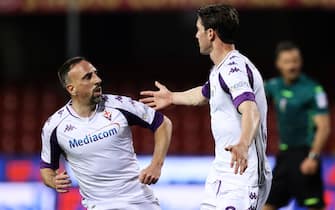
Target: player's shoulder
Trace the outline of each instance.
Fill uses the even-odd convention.
[[[316,93],[321,93],[325,92],[322,85],[316,80],[304,74],[303,74],[299,77],[301,77],[302,83],[304,87],[305,91],[307,87],[310,91],[308,91],[315,94]]]
[[[240,65],[244,63],[245,63],[245,56],[244,56],[236,50],[235,50],[229,54],[225,60],[223,64],[226,66],[231,66]]]
[[[272,93],[270,92],[275,92],[280,90],[281,88],[280,83],[281,85],[281,78],[279,77],[275,77],[264,81],[264,87],[268,94]]]
[[[69,114],[69,113],[66,107],[68,105],[64,105],[63,107],[59,109],[50,116],[45,122],[43,127],[43,131],[51,131],[55,129]]]
[[[275,77],[271,78],[267,80],[266,79],[266,84],[270,86],[275,86],[279,85],[279,84],[281,80],[281,78],[279,77]]]
[[[105,104],[105,107],[110,108],[116,108],[127,109],[132,106],[136,102],[130,97],[121,95],[105,94],[103,96],[103,100]]]
[[[300,79],[304,85],[308,85],[313,87],[314,86],[320,85],[319,82],[318,82],[314,79],[309,76],[305,75],[306,74],[301,74],[300,77]]]
[[[246,64],[251,62],[249,60],[248,58],[247,58],[236,50],[235,50],[229,54],[222,64],[222,65],[219,66],[219,69],[221,73],[229,74],[237,72],[241,72],[246,68]]]

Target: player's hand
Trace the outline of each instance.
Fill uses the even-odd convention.
[[[318,169],[318,161],[311,158],[305,158],[303,162],[302,162],[300,166],[300,171],[301,169],[302,174],[307,175],[312,175],[316,173]]]
[[[53,180],[55,187],[56,191],[60,193],[64,193],[69,192],[69,188],[72,186],[71,183],[70,177],[68,176],[66,171],[63,171],[63,172],[56,175],[53,179]]]
[[[148,167],[142,170],[140,174],[139,179],[141,183],[150,185],[151,184],[155,184],[158,180],[160,176],[161,172],[161,167],[157,166],[149,165]]]
[[[237,143],[239,144],[229,146],[225,148],[226,151],[230,151],[232,156],[230,167],[231,165],[231,168],[234,168],[234,173],[237,174],[239,174],[238,173],[242,175],[247,168],[248,166],[248,146],[244,144],[240,143]]]
[[[149,90],[140,92],[140,95],[145,96],[145,98],[140,99],[140,102],[144,103],[149,106],[157,110],[162,109],[172,104],[172,92],[170,91],[163,85],[157,81],[155,82],[155,86],[160,90],[156,91],[151,91]]]

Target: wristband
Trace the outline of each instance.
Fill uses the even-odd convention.
[[[309,158],[315,160],[319,160],[320,159],[320,155],[316,153],[312,152],[309,152],[308,157]]]

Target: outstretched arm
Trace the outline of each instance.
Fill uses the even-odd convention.
[[[141,171],[139,179],[140,179],[141,183],[146,184],[155,184],[158,180],[160,176],[162,167],[164,162],[164,160],[168,150],[171,138],[172,132],[172,124],[170,120],[166,117],[164,115],[164,119],[162,124],[157,129],[154,134],[155,142],[155,144],[153,156],[151,163],[148,167]]]
[[[242,130],[240,138],[238,144],[226,147],[226,150],[231,152],[232,154],[231,167],[235,167],[235,174],[239,173],[242,174],[246,169],[248,165],[248,150],[253,141],[259,126],[260,119],[260,115],[256,103],[252,101],[245,101],[239,105],[238,109],[242,116],[241,119],[241,126]]]
[[[202,94],[202,88],[201,86],[193,88],[189,90],[182,92],[172,92],[169,90],[163,85],[156,81],[155,86],[160,90],[156,91],[143,91],[139,94],[146,97],[141,99],[140,100],[140,101],[157,110],[162,109],[169,106],[173,104],[176,105],[188,105],[197,106],[205,104],[207,100]]]
[[[71,181],[68,176],[65,170],[61,173],[57,174],[58,173],[54,170],[50,168],[43,168],[41,169],[40,170],[41,176],[44,183],[48,187],[56,189],[56,191],[60,193],[64,193],[68,192],[70,187],[71,187]]]

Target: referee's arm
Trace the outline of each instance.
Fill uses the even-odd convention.
[[[322,150],[329,136],[330,132],[330,119],[329,114],[324,113],[326,114],[318,114],[313,117],[313,120],[315,124],[316,128],[316,130],[313,142],[310,151],[308,155],[302,163],[300,167],[301,172],[304,174],[308,175],[312,175],[316,173],[318,169],[319,162],[319,158]]]
[[[316,131],[315,135],[310,152],[315,154],[319,156],[330,134],[330,118],[329,114],[318,114],[313,117],[313,121],[314,121],[316,127]]]

